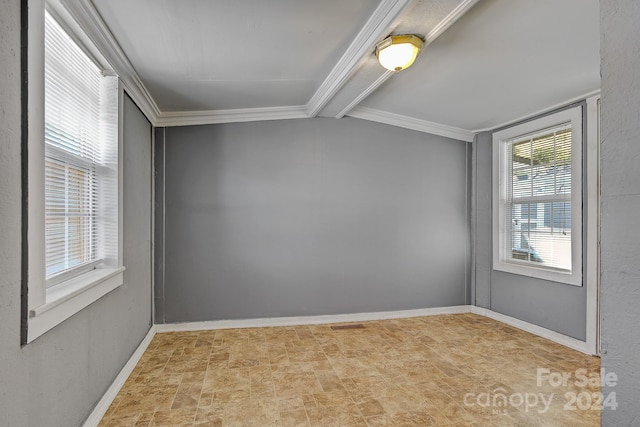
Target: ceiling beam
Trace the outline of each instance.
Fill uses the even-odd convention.
[[[383,0],[350,46],[310,100],[306,105],[226,110],[184,111],[161,111],[91,0],[55,0],[60,2],[73,17],[114,69],[129,94],[152,124],[156,126],[175,126],[304,118],[316,116],[354,74],[365,57],[371,53],[375,44],[386,35],[392,25],[414,0]],[[355,107],[395,72],[385,72],[342,111],[340,117],[345,115],[462,140],[470,140],[470,132],[465,130],[372,109]],[[427,43],[431,42],[474,4],[480,0],[465,0],[426,37]]]
[[[307,114],[311,117],[315,117],[322,109],[335,95],[355,72],[363,57],[372,53],[374,45],[387,34],[389,28],[410,4],[414,0],[382,0],[367,22],[361,30],[307,104]]]
[[[438,24],[429,32],[425,38],[425,46],[429,45],[434,41],[465,14],[480,0],[464,0],[451,12]]]
[[[453,10],[426,35],[423,47],[423,51],[430,44],[434,42],[437,38],[456,22],[480,0],[464,0]],[[384,73],[362,92],[357,97],[334,117],[341,118],[346,115],[361,102],[378,88],[388,79],[397,72],[389,71]]]
[[[387,70],[377,79],[371,84],[355,98],[343,109],[334,117],[338,118],[342,118],[350,111],[358,105],[367,97],[372,93],[396,72],[389,70]]]

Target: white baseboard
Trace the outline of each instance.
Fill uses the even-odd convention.
[[[467,305],[458,306],[431,308],[411,310],[365,313],[288,317],[226,320],[180,323],[164,324],[155,325],[157,332],[194,331],[239,328],[271,327],[282,326],[291,326],[353,322],[416,317],[449,314],[469,313],[472,309]]]
[[[550,340],[580,352],[591,355],[587,343],[545,328],[487,309],[469,305],[396,311],[331,315],[267,318],[209,321],[152,325],[148,333],[97,405],[84,423],[83,427],[97,427],[106,412],[147,348],[156,333],[167,332],[194,331],[223,329],[307,325],[354,322],[417,317],[438,315],[472,313],[487,317]]]
[[[442,307],[411,310],[348,314],[288,317],[222,320],[211,321],[159,324],[155,325],[156,332],[170,332],[246,328],[308,325],[381,320],[450,314],[472,313],[484,316],[534,334],[586,354],[594,354],[588,348],[587,343],[551,330],[484,308],[468,305]]]
[[[97,427],[115,398],[143,355],[156,333],[156,328],[153,324],[147,334],[115,379],[109,388],[100,400],[84,423],[82,427]]]
[[[576,339],[528,322],[524,321],[481,307],[471,306],[471,312],[480,315],[502,322],[514,327],[550,340],[567,347],[586,354],[593,355],[593,353],[589,349],[586,342],[582,341]]]

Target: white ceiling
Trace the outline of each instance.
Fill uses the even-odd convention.
[[[138,92],[147,95],[160,124],[173,117],[173,124],[182,124],[318,116],[341,117],[346,114],[419,129],[459,129],[463,132],[491,128],[584,95],[599,89],[599,0],[255,0],[80,0],[107,25],[102,29],[114,37],[124,63],[131,68],[129,79],[142,88]],[[412,68],[399,73],[386,72],[374,59],[373,46],[390,33],[416,33],[426,37],[427,46]]]
[[[388,81],[360,105],[366,107],[471,130],[492,128],[518,118],[524,117],[600,89],[599,19],[599,0],[483,0],[477,5],[425,50],[415,65]]]
[[[208,0],[95,0],[96,6],[162,111],[208,110],[297,105],[306,103],[343,53],[344,46],[350,43],[377,5],[378,0],[304,0],[272,0],[268,1]]]

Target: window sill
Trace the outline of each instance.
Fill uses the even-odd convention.
[[[536,267],[528,264],[527,265],[521,264],[501,262],[495,262],[493,268],[494,270],[543,280],[565,284],[581,287],[582,285],[582,275],[574,273],[553,270]]]
[[[123,284],[123,277],[124,267],[119,268],[101,269],[93,270],[48,289],[46,293],[46,303],[29,311],[27,342],[31,342],[43,334]]]

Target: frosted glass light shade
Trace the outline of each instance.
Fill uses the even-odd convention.
[[[376,45],[376,55],[381,65],[385,68],[392,71],[400,71],[405,69],[413,64],[423,45],[423,41],[416,35],[399,35],[395,36],[391,36]]]

